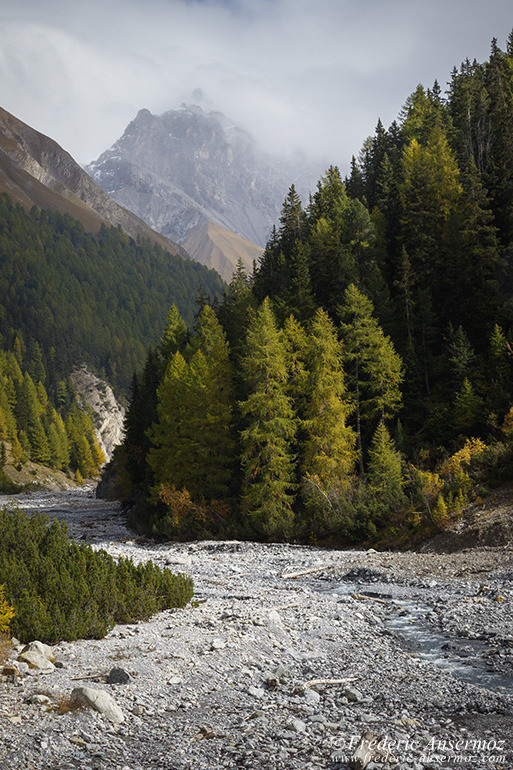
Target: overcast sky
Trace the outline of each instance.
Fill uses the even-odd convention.
[[[378,116],[388,126],[419,82],[431,87],[436,77],[444,90],[452,68],[466,58],[488,59],[491,38],[495,36],[502,48],[513,25],[513,0],[262,0],[0,0],[0,105],[40,131],[54,138],[83,165],[112,145],[143,106],[158,114],[196,100],[192,94],[200,88],[209,107],[220,110],[254,134],[267,148],[298,148],[346,169],[352,154],[357,154],[365,137],[373,132]]]

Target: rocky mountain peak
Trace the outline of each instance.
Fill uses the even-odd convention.
[[[55,209],[78,218],[89,231],[97,232],[103,223],[121,227],[123,231],[135,239],[142,237],[148,239],[169,251],[187,256],[183,249],[150,229],[146,223],[111,199],[91,178],[69,154],[53,140],[32,128],[0,107],[0,192],[7,192],[13,200],[29,207],[34,204],[41,208]]]
[[[180,108],[156,116],[146,109],[140,110],[118,141],[86,168],[97,182],[119,203],[133,211],[155,229],[186,247],[194,258],[211,265],[205,255],[191,250],[191,234],[194,230],[194,244],[207,243],[213,224],[238,235],[239,242],[229,245],[249,266],[259,256],[278,217],[288,188],[292,183],[305,192],[310,189],[316,176],[309,169],[282,158],[273,158],[261,150],[253,137],[220,112],[203,110],[199,105],[182,104]]]

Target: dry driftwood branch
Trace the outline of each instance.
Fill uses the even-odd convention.
[[[311,680],[306,682],[302,685],[302,689],[305,690],[315,686],[336,685],[346,684],[352,682],[357,681],[358,677],[346,677],[339,679],[321,679]]]
[[[305,575],[323,571],[332,568],[328,565],[323,565],[321,566],[313,567],[294,572],[288,573],[286,572],[281,575],[281,578],[286,579],[293,579]]]
[[[385,600],[377,597],[374,597],[357,593],[353,593],[355,594],[352,594],[352,598],[360,600],[366,600],[373,601],[379,603],[385,604],[389,603]]]

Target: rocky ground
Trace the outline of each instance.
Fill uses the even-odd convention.
[[[0,767],[10,770],[69,770],[80,767],[101,770],[167,770],[173,768],[332,768],[504,768],[513,768],[513,548],[507,545],[450,553],[382,553],[234,542],[208,542],[156,545],[136,540],[113,505],[74,493],[32,495],[18,501],[20,507],[40,507],[68,522],[71,535],[116,554],[154,562],[191,575],[195,583],[195,602],[184,610],[163,612],[147,623],[115,627],[105,639],[62,643],[52,649],[58,665],[44,674],[19,662],[20,677],[12,672],[0,679]],[[125,716],[119,725],[87,707],[70,709],[72,689],[84,686],[108,692]],[[125,683],[108,683],[112,668],[123,669]]]

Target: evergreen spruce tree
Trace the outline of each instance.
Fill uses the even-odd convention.
[[[223,328],[233,357],[237,364],[240,360],[245,343],[245,337],[255,303],[254,297],[251,288],[251,281],[247,274],[241,259],[239,259],[231,281],[223,293],[223,297],[217,312],[218,317]]]
[[[273,538],[283,538],[291,531],[293,516],[292,512],[294,468],[294,458],[291,452],[297,426],[287,388],[286,348],[272,312],[270,301],[265,299],[247,333],[247,353],[243,361],[243,371],[247,397],[239,406],[246,426],[241,434],[242,454],[241,458],[243,479],[241,504],[242,512],[258,535]]]
[[[468,378],[465,378],[461,387],[455,396],[453,407],[453,427],[456,432],[466,435],[472,435],[472,432],[477,430],[482,408],[482,402],[478,395],[476,394],[472,385]]]
[[[17,407],[18,426],[25,432],[30,446],[30,459],[37,463],[47,465],[50,461],[50,455],[47,438],[41,420],[41,406],[37,397],[37,391],[30,375],[26,371],[20,389]]]
[[[202,310],[198,319],[196,335],[192,338],[188,352],[189,362],[178,351],[170,361],[158,390],[157,419],[150,432],[153,447],[149,453],[149,462],[154,474],[153,496],[157,499],[165,497],[169,489],[187,489],[194,501],[222,499],[228,497],[234,468],[234,446],[232,418],[233,389],[227,343],[221,327],[212,309],[207,305]]]
[[[152,495],[154,500],[162,498],[163,487],[181,489],[186,486],[188,479],[189,446],[185,432],[185,423],[183,418],[187,415],[190,406],[188,402],[189,368],[183,356],[178,350],[169,361],[163,378],[157,390],[157,419],[148,432],[151,443],[147,456],[147,460],[153,472],[153,482]]]
[[[280,218],[280,225],[278,233],[282,250],[288,255],[297,242],[303,242],[306,220],[306,216],[303,210],[300,197],[292,184],[284,201]]]
[[[492,199],[496,226],[498,227],[501,244],[507,248],[513,241],[513,208],[511,204],[513,194],[513,60],[508,54],[501,51],[495,38],[492,42],[490,59],[485,68],[485,80],[487,92],[490,102],[489,111],[490,129],[490,160],[487,178],[488,186]]]
[[[308,376],[307,363],[309,343],[309,338],[304,328],[293,315],[289,315],[285,321],[282,332],[286,355],[286,367],[288,372],[287,387],[287,394],[291,400],[294,412],[300,420],[304,419],[308,396]]]
[[[487,371],[488,387],[485,400],[489,412],[493,414],[496,419],[507,412],[511,401],[511,360],[509,354],[507,339],[501,327],[496,323],[490,337],[487,365]]]
[[[350,175],[344,181],[344,186],[349,197],[360,200],[364,197],[364,182],[362,173],[357,163],[355,156],[353,155],[351,159],[350,170]]]
[[[187,335],[187,328],[185,323],[181,317],[175,304],[173,304],[168,314],[167,320],[159,346],[159,352],[164,363],[163,370],[176,351],[182,349],[186,341]]]
[[[360,467],[360,473],[364,472],[363,443],[363,434],[373,430],[378,420],[383,420],[396,414],[400,407],[402,398],[400,387],[403,377],[402,362],[395,350],[390,338],[385,335],[373,315],[373,307],[371,301],[352,284],[347,289],[344,296],[344,303],[339,309],[344,357],[347,364],[348,381],[355,406],[355,417]]]
[[[309,261],[305,247],[297,240],[291,250],[288,262],[288,272],[289,276],[283,293],[283,297],[279,303],[282,308],[282,313],[286,315],[292,312],[302,324],[309,320],[314,312],[315,308],[309,265]]]
[[[396,449],[393,441],[384,423],[380,422],[375,432],[369,449],[368,480],[370,488],[377,496],[379,501],[384,503],[392,508],[396,507],[404,501],[402,467],[401,454]]]
[[[197,392],[197,402],[191,418],[192,428],[197,437],[196,450],[198,469],[197,473],[198,479],[197,484],[189,491],[199,494],[209,500],[226,498],[230,490],[234,468],[235,445],[233,431],[233,401],[234,397],[232,371],[229,355],[229,349],[224,332],[212,309],[207,304],[201,312],[198,320],[196,334],[191,343],[191,348],[194,352],[190,362],[191,379]]]
[[[303,429],[305,435],[301,459],[305,492],[310,501],[316,500],[319,508],[327,508],[326,503],[347,494],[356,459],[355,445],[356,437],[354,430],[346,424],[350,408],[345,388],[342,351],[334,326],[325,311],[319,309],[313,319],[310,330],[308,352],[308,397]]]

